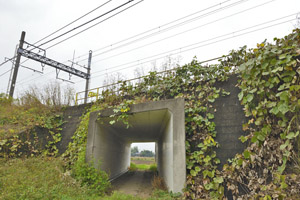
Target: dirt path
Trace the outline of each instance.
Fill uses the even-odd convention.
[[[128,172],[112,182],[112,183],[114,190],[116,190],[126,194],[130,194],[136,196],[138,196],[142,198],[149,198],[152,192],[152,188],[151,181],[153,176],[153,172],[145,171],[136,171],[134,172]]]

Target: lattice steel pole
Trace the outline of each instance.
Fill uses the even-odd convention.
[[[21,57],[21,53],[18,52],[17,55],[15,66],[12,79],[9,95],[12,99],[13,97],[14,91],[17,77],[20,64]],[[21,37],[19,45],[19,49],[22,49],[23,47],[25,36],[26,33],[23,31],[21,35]]]
[[[87,72],[88,76],[86,79],[86,84],[85,93],[84,104],[88,103],[87,102],[88,94],[89,86],[90,78],[91,62],[92,56],[92,52],[90,49],[89,53],[88,64]]]

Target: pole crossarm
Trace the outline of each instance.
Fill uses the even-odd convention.
[[[19,48],[18,51],[21,55],[28,58],[42,63],[53,67],[57,69],[61,70],[74,75],[85,79],[89,79],[90,78],[90,74],[86,73],[83,72],[74,68],[70,67],[66,65],[53,60],[46,57],[30,51],[22,48]]]

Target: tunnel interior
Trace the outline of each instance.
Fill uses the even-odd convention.
[[[93,160],[95,167],[105,171],[109,174],[110,178],[113,179],[127,172],[130,165],[131,144],[135,142],[156,142],[155,148],[157,168],[159,174],[164,180],[169,190],[175,192],[181,192],[184,187],[186,178],[185,149],[184,116],[184,102],[181,98],[175,100],[171,100],[138,104],[132,106],[130,111],[128,121],[131,127],[127,128],[122,121],[117,122],[113,125],[109,124],[112,118],[110,118],[111,110],[104,111],[100,114],[99,112],[91,113],[88,133],[86,157],[87,161]]]

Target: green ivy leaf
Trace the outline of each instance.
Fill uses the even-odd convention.
[[[279,112],[279,111],[278,107],[274,107],[268,112],[275,114],[276,116]]]
[[[238,95],[239,100],[240,102],[243,98],[243,94],[244,96],[243,91],[241,91]]]
[[[213,189],[214,186],[212,182],[209,183],[204,185],[204,186],[206,190],[210,190]]]
[[[220,184],[224,182],[224,179],[221,177],[216,177],[212,180],[216,183],[219,183]]]
[[[246,98],[247,102],[251,102],[253,100],[254,96],[253,94],[248,94]]]
[[[272,200],[271,196],[267,195],[265,196],[264,196],[263,200]]]
[[[243,154],[245,158],[246,159],[250,159],[250,155],[251,155],[249,151],[247,150],[245,150]]]
[[[266,104],[267,108],[272,108],[276,106],[277,104],[277,102],[269,102]]]
[[[261,67],[263,68],[261,69],[266,69],[269,64],[269,62],[264,62]],[[268,71],[268,73],[266,75],[270,73]],[[263,74],[264,76],[264,73]]]
[[[289,143],[288,139],[284,144],[280,145],[280,150],[284,150],[289,144]]]
[[[295,132],[297,133],[291,132],[286,136],[287,139],[291,139],[295,138],[299,135],[299,131]]]
[[[214,158],[214,163],[216,164],[220,164],[220,159],[216,158]]]
[[[240,65],[239,68],[240,71],[244,71],[246,68],[246,63],[244,63]]]
[[[261,133],[257,135],[257,139],[261,141],[265,141],[265,136]]]
[[[249,139],[243,136],[240,137],[239,138],[242,143],[243,143],[247,141]]]
[[[119,111],[119,109],[113,109],[114,114],[115,113],[118,113]]]
[[[289,110],[289,108],[287,104],[285,103],[281,103],[278,108],[278,112],[279,111],[283,114],[287,113]]]
[[[214,119],[214,114],[208,113],[207,114],[208,119]]]
[[[280,61],[281,60],[286,58],[286,54],[281,54],[279,57]]]
[[[275,96],[279,95],[281,101],[283,101],[288,102],[289,100],[289,92],[288,91],[284,91],[280,93]]]
[[[190,173],[192,176],[197,176],[197,172],[195,170],[191,170]]]
[[[281,175],[283,173],[286,167],[286,165],[284,162],[282,165],[278,167],[278,171]]]
[[[296,93],[299,89],[300,91],[300,85],[292,85],[291,87],[290,85],[290,89],[289,87],[290,91],[296,91]]]

